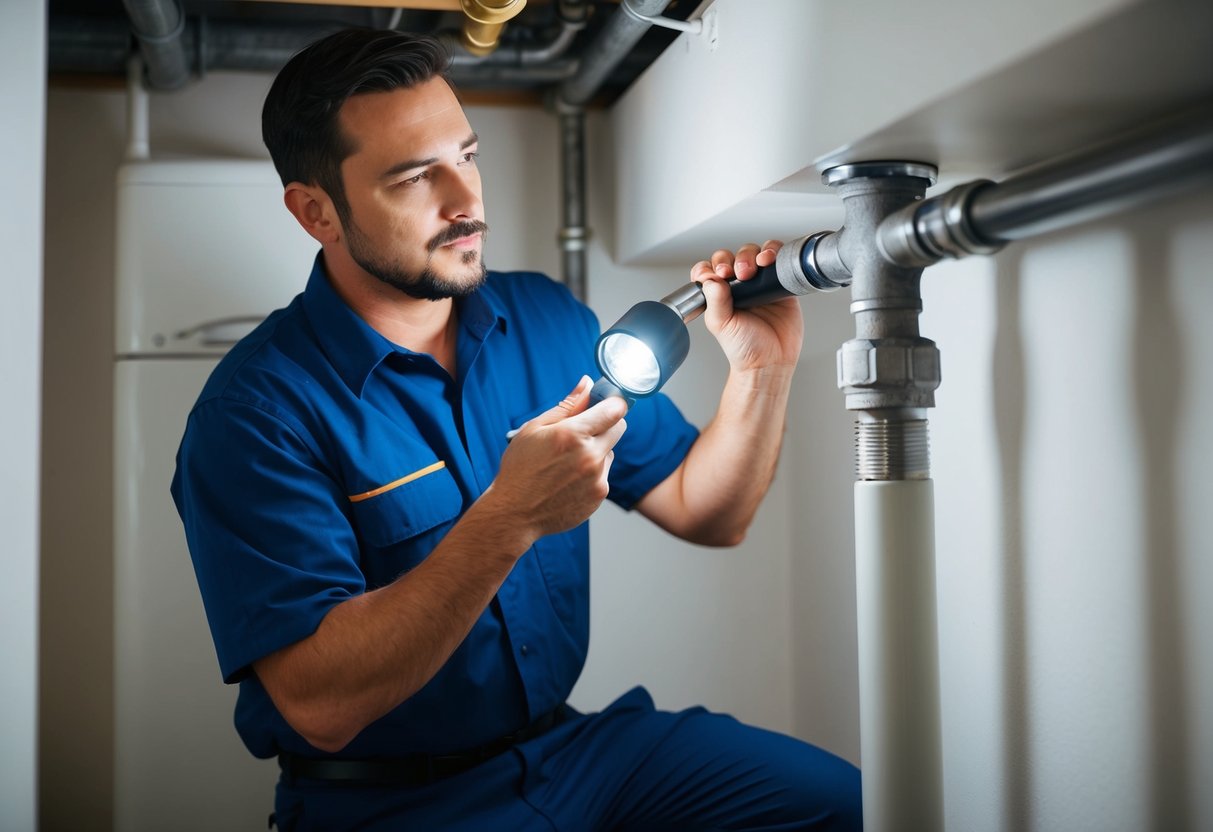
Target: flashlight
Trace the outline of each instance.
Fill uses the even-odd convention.
[[[602,376],[591,390],[591,405],[611,395],[622,397],[630,408],[637,400],[655,394],[682,364],[689,352],[690,338],[686,324],[700,316],[706,307],[706,299],[699,283],[691,282],[658,301],[644,301],[634,306],[600,336],[596,346],[596,360]],[[845,285],[825,277],[817,267],[815,253],[818,242],[831,232],[820,232],[792,241],[781,248],[773,264],[759,268],[755,277],[745,281],[734,279],[728,281],[735,308],[744,309],[763,305],[786,297],[803,295],[813,291],[830,291]]]

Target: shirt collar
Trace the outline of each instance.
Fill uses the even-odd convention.
[[[303,295],[303,306],[321,347],[340,376],[355,395],[361,397],[367,379],[385,358],[394,352],[409,354],[413,352],[390,341],[375,330],[351,309],[332,287],[323,264],[323,251],[316,258]],[[495,326],[506,332],[507,316],[500,300],[487,284],[467,298],[456,301],[461,328],[474,338],[483,341]]]

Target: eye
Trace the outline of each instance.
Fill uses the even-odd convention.
[[[428,171],[422,171],[421,173],[409,178],[401,180],[395,183],[395,187],[414,185],[429,177]]]
[[[479,155],[478,151],[471,151],[473,152],[468,152],[463,155],[462,160],[463,163],[470,163],[474,164]]]

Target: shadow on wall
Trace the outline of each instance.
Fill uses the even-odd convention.
[[[1173,292],[1175,265],[1170,255],[1173,233],[1185,213],[1183,204],[1170,203],[1138,214],[1126,227],[1134,248],[1133,366],[1126,369],[1136,408],[1137,448],[1123,451],[1127,467],[1141,471],[1143,537],[1140,543],[1144,621],[1142,671],[1145,675],[1146,710],[1142,714],[1149,758],[1140,761],[1149,827],[1158,832],[1180,832],[1194,828],[1193,793],[1189,766],[1189,673],[1185,661],[1189,647],[1184,628],[1183,555],[1180,537],[1178,438],[1189,369]],[[991,365],[1000,474],[1002,583],[1003,679],[1002,725],[1004,779],[1002,828],[1009,832],[1033,828],[1033,807],[1038,801],[1032,785],[1033,751],[1030,740],[1032,712],[1028,636],[1029,592],[1025,545],[1025,429],[1029,383],[1023,333],[1032,331],[1023,318],[1023,250],[1013,246],[997,257],[997,328]]]
[[[1004,635],[1003,666],[1004,802],[1003,813],[1005,830],[1022,830],[1028,827],[1029,783],[1028,714],[1026,592],[1025,559],[1023,544],[1023,473],[1026,383],[1021,294],[1022,252],[1014,246],[997,257],[995,285],[997,310],[997,326],[992,357],[993,397],[1002,500],[1002,526],[1000,530],[1001,582],[1003,590],[1002,631]]]
[[[1139,450],[1145,527],[1143,575],[1147,632],[1144,642],[1148,652],[1142,663],[1148,672],[1149,784],[1149,814],[1155,830],[1189,830],[1192,822],[1187,755],[1187,681],[1179,540],[1177,439],[1187,376],[1184,351],[1172,288],[1175,267],[1169,251],[1178,211],[1150,212],[1137,227],[1135,238],[1136,289],[1133,375],[1140,440]]]

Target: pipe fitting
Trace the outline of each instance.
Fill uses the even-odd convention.
[[[466,18],[461,35],[461,46],[472,55],[485,56],[491,53],[497,48],[505,23],[515,17],[525,8],[526,0],[461,0],[461,9]]]
[[[934,392],[941,383],[940,351],[932,340],[919,337],[868,339],[854,339],[844,343],[837,353],[838,386],[846,394],[848,410],[886,409],[890,407],[930,408],[934,406]]]
[[[887,262],[877,249],[876,236],[882,222],[889,216],[920,201],[925,190],[935,179],[935,168],[925,163],[905,161],[877,161],[843,165],[825,171],[822,179],[842,196],[846,213],[844,230],[822,242],[817,262],[827,269],[845,269],[849,272],[852,295],[851,311],[856,321],[856,337],[842,345],[837,355],[838,386],[844,391],[848,410],[890,412],[907,408],[922,409],[934,407],[934,393],[941,381],[939,352],[934,343],[920,335],[917,321],[922,308],[920,289],[921,268],[906,268]]]
[[[953,188],[944,194],[909,205],[886,218],[879,227],[876,242],[882,256],[891,263],[905,267],[925,267],[946,258],[958,259],[972,254],[989,255],[1003,248],[1004,242],[986,240],[975,230],[971,221],[971,206],[978,194],[995,183],[988,180],[976,180]]]
[[[828,273],[819,266],[817,254],[819,246],[826,240],[834,236],[835,232],[824,231],[815,233],[790,241],[780,248],[776,256],[776,264],[781,282],[794,295],[804,295],[813,290],[827,292],[850,285],[850,273]]]
[[[855,423],[856,459],[856,478],[860,481],[880,481],[925,480],[930,478],[930,463],[928,421],[921,411],[909,410],[905,411],[865,412],[860,414]]]

